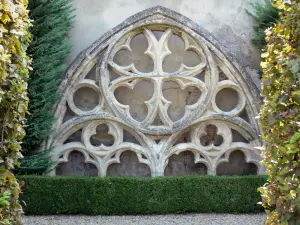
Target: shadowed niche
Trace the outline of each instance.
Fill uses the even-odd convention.
[[[153,71],[154,65],[153,61],[150,56],[144,54],[147,49],[148,45],[148,42],[144,34],[139,34],[132,38],[132,39],[130,43],[130,47],[132,51],[126,50],[122,50],[118,51],[114,57],[113,61],[117,64],[121,66],[127,66],[133,63],[137,70],[141,72],[149,72]]]
[[[232,135],[232,142],[240,142],[249,143],[249,141],[242,135],[236,130],[235,129],[231,129]]]
[[[151,171],[148,165],[139,162],[138,159],[137,154],[132,151],[124,151],[120,156],[120,163],[115,163],[110,165],[107,169],[107,176],[129,176],[146,177],[150,177],[151,175]]]
[[[156,126],[161,126],[165,125],[160,116],[158,112],[155,118],[151,124],[151,125]]]
[[[173,103],[168,107],[168,114],[170,118],[173,122],[180,120],[184,115],[186,106],[195,104],[199,99],[201,95],[201,91],[196,87],[192,86],[186,87],[183,91],[182,89],[178,83],[173,81],[168,81],[164,82],[162,87],[162,91],[164,98]]]
[[[243,119],[244,120],[249,123],[250,122],[248,114],[245,108],[240,114],[239,117]]]
[[[91,163],[85,163],[85,158],[83,154],[81,152],[77,151],[73,151],[69,154],[68,158],[68,162],[63,162],[59,164],[56,168],[56,175],[61,176],[98,176],[98,170],[96,166]]]
[[[128,142],[136,144],[140,144],[140,143],[136,138],[135,136],[134,138],[134,135],[130,133],[130,132],[125,129],[123,129],[123,142]]]
[[[64,123],[73,118],[77,116],[76,115],[70,108],[67,102],[66,105],[66,111],[64,115],[62,123]]]
[[[68,139],[63,143],[65,144],[73,142],[81,142],[82,129],[80,129],[76,131],[68,137]]]
[[[153,95],[154,91],[154,87],[153,83],[149,81],[144,80],[139,82],[135,85],[133,89],[131,89],[125,86],[121,86],[117,88],[114,92],[115,97],[117,101],[124,105],[129,105],[130,107],[130,114],[132,118],[138,121],[143,121],[146,117],[148,113],[148,109],[145,103],[145,101],[150,100]],[[129,81],[129,83],[131,82],[133,81]]]
[[[182,135],[177,138],[173,145],[174,146],[178,144],[185,143],[187,143],[191,142],[191,136],[190,138],[191,132],[190,130],[187,131],[185,131]]]
[[[219,74],[219,81],[228,80],[228,78],[223,71],[220,71]]]
[[[96,131],[97,133],[95,135],[91,136],[90,141],[93,146],[100,146],[102,144],[106,146],[112,146],[114,144],[114,140],[113,136],[108,133],[109,130],[107,125],[105,124],[101,124],[97,126]]]
[[[81,87],[75,92],[73,97],[75,106],[81,110],[84,111],[88,111],[93,109],[99,104],[100,98],[97,92],[93,89],[89,87]]]
[[[96,81],[96,72],[97,64],[95,64],[92,68],[87,74],[85,77],[85,79],[88,79]]]
[[[184,42],[180,36],[173,34],[170,38],[168,42],[168,46],[171,52],[171,54],[167,56],[166,57],[163,62],[163,70],[166,72],[174,72],[178,70],[180,68],[181,64],[183,64],[190,67],[196,66],[201,63],[201,62],[200,58],[196,52],[189,50],[185,51],[184,48],[185,50]]]
[[[231,88],[223,88],[217,93],[215,101],[219,109],[225,112],[228,112],[234,109],[238,105],[239,99],[239,95],[237,91]]]
[[[245,156],[243,152],[239,150],[236,150],[231,153],[229,157],[229,162],[220,163],[217,168],[217,172],[216,170],[217,175],[244,175],[257,174],[257,166],[253,163],[247,163],[245,160]]]
[[[209,146],[207,145],[213,144],[215,146],[220,146],[223,142],[223,138],[222,136],[217,134],[217,127],[214,125],[210,125],[206,126],[206,134],[201,136],[200,139],[201,144],[204,146]]]
[[[170,157],[169,160],[168,164],[165,169],[164,174],[166,176],[180,176],[192,174],[207,174],[207,168],[205,164],[201,163],[195,163],[195,158],[194,154],[190,151],[186,151],[182,152],[177,155],[175,154]]]

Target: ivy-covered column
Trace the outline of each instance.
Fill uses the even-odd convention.
[[[267,184],[259,189],[262,195],[263,205],[267,210],[268,216],[266,224],[296,225],[300,224],[300,0],[294,0],[287,1],[281,0],[277,0],[274,5],[280,10],[280,22],[273,28],[266,30],[266,39],[267,43],[266,50],[262,55],[264,62],[260,63],[263,69],[262,86],[262,93],[264,98],[264,102],[261,112],[261,118],[263,133],[263,138],[265,145],[263,154],[264,162],[267,167],[267,173],[269,176]]]
[[[30,60],[26,54],[26,50],[30,39],[30,35],[28,29],[30,22],[28,15],[27,4],[27,0],[0,0],[0,218],[1,224],[20,224],[21,220],[22,208],[19,203],[19,199],[20,187],[14,175],[11,171],[18,163],[18,160],[21,156],[21,142],[25,134],[23,126],[28,103],[27,92],[27,83]]]

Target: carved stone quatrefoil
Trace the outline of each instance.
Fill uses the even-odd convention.
[[[209,103],[212,97],[211,93],[215,84],[217,76],[213,70],[207,70],[211,67],[215,67],[211,52],[207,48],[206,46],[199,42],[182,30],[175,27],[153,26],[151,25],[137,28],[129,33],[127,33],[112,44],[107,51],[101,63],[101,69],[98,74],[104,95],[114,112],[128,123],[140,130],[152,134],[169,134],[186,126],[193,120],[200,117]],[[148,100],[144,102],[147,113],[142,120],[136,119],[132,117],[130,106],[122,104],[116,100],[114,93],[117,88],[123,86],[134,89],[142,79],[151,83],[153,87],[153,93]],[[143,35],[147,41],[148,46],[144,54],[152,58],[153,70],[149,72],[142,72],[138,70],[134,62],[124,66],[118,64],[114,61],[115,55],[124,50],[131,52],[131,48],[132,42],[137,35]],[[183,112],[179,112],[180,118],[176,120],[175,116],[170,116],[170,108],[177,103],[169,101],[164,95],[171,83],[176,84],[178,91],[193,87],[200,93],[197,100],[190,104],[185,104]],[[171,52],[169,48],[169,42],[172,37],[184,45],[184,51],[189,52],[193,52],[194,58],[198,58],[198,63],[193,66],[188,66],[179,61],[181,63],[178,69],[173,72],[165,72],[164,65],[169,55],[175,57],[174,68],[177,62],[176,57],[177,52]],[[152,124],[158,115],[163,124],[159,126]],[[110,76],[110,70],[114,71],[119,77],[111,81]],[[204,73],[205,78],[203,82],[197,75]],[[160,32],[160,36],[154,34]],[[183,99],[178,101],[183,103]]]
[[[54,132],[44,145],[46,149],[53,148],[53,160],[58,166],[53,175],[72,175],[72,171],[78,175],[119,176],[153,176],[196,174],[235,174],[264,173],[264,168],[260,163],[260,152],[253,147],[261,145],[259,137],[260,128],[256,119],[260,105],[259,93],[249,75],[239,67],[239,63],[206,31],[184,16],[165,8],[158,6],[138,13],[107,33],[79,55],[68,69],[65,78],[61,83],[60,90],[63,95],[56,109],[57,122],[54,127]],[[244,157],[235,157],[237,152]]]

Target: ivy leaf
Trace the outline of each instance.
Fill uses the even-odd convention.
[[[299,131],[300,117],[300,53],[299,49],[300,29],[300,15],[299,11],[300,1],[274,0],[274,5],[280,12],[280,22],[276,24],[273,28],[269,28],[266,33],[266,38],[267,44],[264,50],[269,53],[264,55],[264,62],[261,63],[263,70],[262,80],[272,79],[272,83],[262,82],[262,96],[265,102],[260,113],[263,132],[263,140],[265,144],[265,148],[261,155],[265,158],[263,161],[267,168],[268,182],[260,191],[261,193],[263,206],[267,209],[268,216],[265,224],[298,224],[300,212],[300,196],[299,190],[295,190],[299,183],[299,174],[297,168],[300,168],[300,163],[299,159],[300,151],[300,133]],[[276,118],[276,122],[271,122],[272,118]]]
[[[260,64],[263,69],[267,68],[268,63],[266,62],[261,62],[261,64]]]
[[[294,200],[296,198],[297,194],[296,190],[291,190],[290,193],[291,196]]]
[[[297,132],[291,137],[290,142],[290,144],[293,144],[299,140],[300,140],[300,133],[298,132]]]
[[[267,58],[269,55],[269,53],[267,52],[263,53],[261,55],[262,58]]]

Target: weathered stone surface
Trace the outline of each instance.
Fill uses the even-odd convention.
[[[245,157],[245,156],[242,151],[236,150],[231,153],[228,160],[224,160],[224,162],[220,162],[217,168],[217,175],[242,175],[257,174],[257,167],[254,163],[248,162],[246,162]]]
[[[120,156],[120,163],[115,163],[110,165],[107,169],[107,176],[130,176],[147,177],[151,177],[151,172],[149,166],[145,164],[140,163],[135,153],[131,151],[124,151]]]
[[[167,176],[176,176],[189,175],[193,174],[194,175],[207,174],[207,168],[205,164],[201,163],[195,163],[195,157],[193,153],[189,151],[186,151],[182,152],[177,155],[176,154],[172,155],[169,159],[169,161],[165,169],[164,175]]]
[[[80,152],[76,151],[72,151],[68,156],[68,160],[69,161],[60,163],[58,167],[56,169],[56,174],[62,176],[68,176],[72,175],[79,176],[96,176],[98,175],[98,171],[96,166],[91,163],[85,162],[85,158],[83,154]]]
[[[119,24],[128,17],[146,9],[159,5],[168,8],[188,17],[210,32],[216,39],[232,53],[239,62],[239,64],[249,72],[259,87],[260,80],[257,79],[260,60],[260,51],[254,47],[250,41],[253,36],[253,19],[246,13],[245,9],[251,9],[250,0],[156,0],[100,0],[73,0],[72,3],[76,11],[76,21],[70,33],[73,50],[69,58],[69,64],[75,59],[77,55],[106,32]],[[262,2],[265,0],[254,0],[253,1]]]
[[[106,34],[78,56],[68,70],[60,88],[64,95],[57,108],[56,115],[60,118],[55,125],[55,132],[48,141],[46,147],[54,147],[53,159],[64,165],[69,161],[68,157],[74,150],[82,153],[86,162],[95,165],[99,176],[114,175],[155,176],[191,174],[223,174],[235,172],[243,174],[253,173],[253,169],[236,170],[232,167],[221,166],[225,163],[235,165],[241,163],[241,167],[250,162],[254,165],[257,173],[263,173],[264,169],[260,162],[259,152],[252,147],[261,145],[259,137],[259,126],[254,118],[258,112],[260,101],[258,90],[250,77],[213,37],[191,20],[171,10],[158,6],[134,15]],[[230,153],[236,150],[241,151],[245,158],[232,161]],[[61,168],[57,173],[64,174]],[[221,172],[216,168],[224,168]]]

